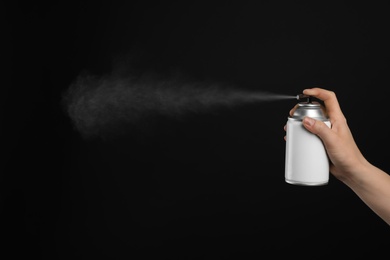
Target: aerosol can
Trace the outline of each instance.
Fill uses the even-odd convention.
[[[298,185],[313,186],[325,185],[328,184],[329,178],[329,160],[324,146],[320,138],[316,135],[306,130],[302,123],[303,118],[306,116],[323,121],[328,127],[332,127],[329,120],[324,113],[319,102],[312,101],[312,97],[301,94],[296,96],[298,100],[307,99],[306,101],[298,103],[298,106],[293,115],[288,117],[286,128],[286,143],[285,166],[285,181],[290,184]]]

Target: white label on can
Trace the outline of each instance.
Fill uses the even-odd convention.
[[[286,132],[286,147],[285,170],[285,176],[286,182],[293,184],[310,185],[322,185],[328,183],[329,177],[329,160],[324,146],[321,139],[316,135],[305,129],[301,121],[288,118]],[[330,122],[328,121],[323,122],[330,127]]]

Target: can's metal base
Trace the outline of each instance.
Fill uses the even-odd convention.
[[[328,183],[328,181],[324,182],[302,182],[294,181],[286,179],[285,180],[286,182],[290,184],[304,186],[320,186],[327,185]]]

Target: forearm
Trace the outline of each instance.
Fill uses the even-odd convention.
[[[352,177],[342,181],[353,190],[362,200],[364,202],[379,216],[388,224],[390,225],[390,175],[378,168],[368,163],[359,169],[359,171],[354,173]]]

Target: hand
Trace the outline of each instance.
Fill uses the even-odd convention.
[[[355,172],[357,167],[367,163],[357,146],[355,142],[346,120],[341,110],[335,93],[331,91],[319,88],[313,88],[311,89],[304,89],[303,94],[315,97],[323,101],[325,106],[322,106],[331,123],[331,128],[327,127],[324,122],[307,117],[304,117],[303,124],[306,129],[320,137],[324,144],[330,160],[330,172],[336,177],[340,179],[348,177],[351,173]],[[293,114],[298,105],[296,105],[290,110],[289,115]],[[283,129],[286,130],[286,124]]]

